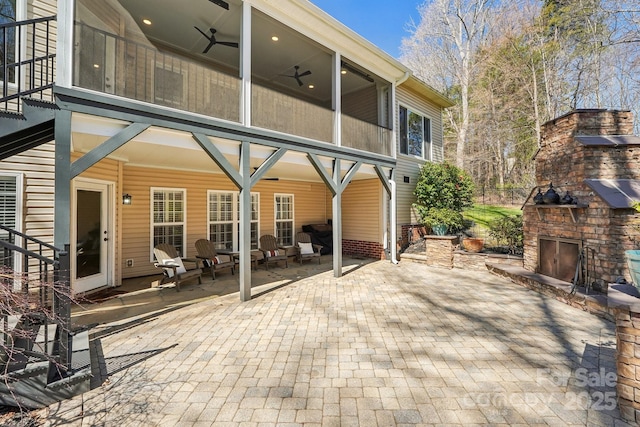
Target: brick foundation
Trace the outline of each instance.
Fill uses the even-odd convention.
[[[383,244],[376,242],[349,240],[342,239],[342,253],[346,255],[357,256],[368,258],[381,259],[385,259],[384,249]]]

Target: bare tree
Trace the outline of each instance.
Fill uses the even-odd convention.
[[[420,7],[420,22],[411,28],[412,36],[402,42],[402,60],[415,70],[419,77],[457,100],[457,109],[448,109],[449,122],[456,135],[456,166],[463,168],[465,163],[465,147],[471,121],[470,110],[470,89],[474,76],[476,65],[476,51],[485,41],[490,31],[490,17],[495,0],[435,0]]]

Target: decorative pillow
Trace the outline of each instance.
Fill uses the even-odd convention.
[[[302,255],[307,254],[313,254],[314,252],[313,248],[312,243],[310,243],[298,242],[299,248],[300,248],[300,252]]]
[[[177,267],[176,272],[177,274],[181,274],[186,272],[186,270],[180,257],[175,257],[177,258],[162,260],[162,264],[166,266],[175,266]],[[171,269],[165,269],[165,271],[169,278],[173,278],[173,270]]]
[[[272,257],[279,256],[279,251],[277,250],[270,250],[266,251],[266,256],[268,257]]]

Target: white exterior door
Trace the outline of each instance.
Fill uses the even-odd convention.
[[[74,215],[72,243],[72,288],[74,293],[81,293],[112,285],[113,257],[112,252],[112,234],[113,214],[112,194],[113,185],[109,183],[89,181],[78,181],[75,185],[73,196],[73,210]]]

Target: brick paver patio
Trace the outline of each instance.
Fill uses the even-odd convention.
[[[520,287],[487,272],[437,269],[410,263],[396,265],[382,261],[358,267],[336,280],[329,271],[279,288],[241,304],[236,294],[212,299],[157,316],[148,316],[133,323],[120,322],[95,330],[108,379],[92,391],[49,409],[48,425],[119,426],[279,426],[512,425],[624,425],[615,406],[615,337],[613,324]]]

